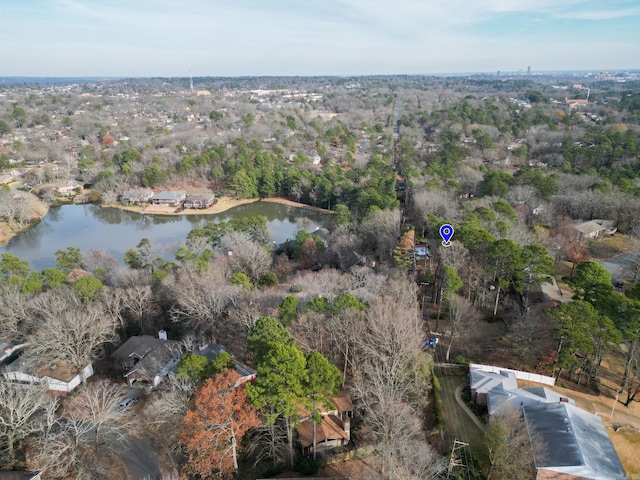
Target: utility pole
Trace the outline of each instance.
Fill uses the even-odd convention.
[[[459,456],[459,451],[469,447],[469,444],[464,442],[459,441],[456,439],[453,446],[451,453],[447,477],[449,479],[453,478],[451,477],[454,468],[459,467],[463,468],[467,473],[468,478],[468,467],[465,463]]]

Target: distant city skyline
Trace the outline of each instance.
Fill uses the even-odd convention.
[[[620,70],[640,68],[640,3],[636,0],[414,0],[385,1],[381,0],[231,0],[109,0],[2,0],[0,8],[0,76],[52,76],[169,77],[230,76],[423,74],[477,72],[530,72],[562,70]]]

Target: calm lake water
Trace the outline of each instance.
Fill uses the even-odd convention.
[[[75,246],[85,252],[90,249],[108,251],[122,262],[125,251],[137,245],[142,238],[148,238],[157,248],[157,255],[167,259],[174,259],[173,254],[184,242],[189,231],[210,221],[219,222],[238,217],[261,215],[267,219],[272,239],[279,243],[295,237],[299,223],[304,223],[307,230],[312,230],[323,225],[327,218],[326,214],[291,206],[267,202],[258,202],[239,206],[218,214],[208,215],[185,215],[177,216],[145,215],[113,208],[102,208],[96,205],[67,205],[51,208],[47,216],[37,225],[14,238],[4,247],[0,248],[0,254],[7,252],[29,262],[32,270],[41,270],[55,266],[55,251]]]

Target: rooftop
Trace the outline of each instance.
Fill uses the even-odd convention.
[[[335,415],[327,415],[322,417],[322,422],[316,426],[316,442],[319,443],[327,439],[341,439],[349,440],[349,434],[343,429],[343,421]],[[313,419],[308,419],[300,424],[297,430],[300,443],[303,448],[313,445]]]
[[[619,459],[600,418],[569,403],[548,403],[523,407],[527,421],[546,444],[546,455],[536,460],[537,469],[543,469],[587,479],[620,480],[627,478]]]
[[[225,352],[229,354],[233,359],[234,368],[237,373],[242,377],[247,377],[252,376],[256,374],[255,370],[237,361],[232,354],[225,349],[222,345],[218,344],[211,344],[199,349],[198,354],[206,357],[209,361],[213,360],[221,353]]]
[[[158,193],[153,196],[153,199],[160,200],[178,200],[182,198],[186,195],[184,191],[163,191]]]

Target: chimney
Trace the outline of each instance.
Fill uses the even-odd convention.
[[[347,414],[343,420],[343,429],[347,435],[347,444],[350,440],[350,418]]]
[[[167,334],[166,330],[163,329],[158,332],[158,338],[161,340],[167,340]]]
[[[570,400],[566,397],[560,397],[560,400],[558,400],[562,403],[568,403],[569,401]]]

